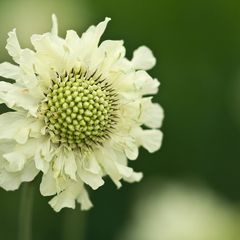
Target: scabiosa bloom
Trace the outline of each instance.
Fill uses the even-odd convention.
[[[105,40],[99,46],[99,41],[110,19],[108,18],[96,26],[91,26],[80,38],[74,30],[67,31],[65,39],[59,37],[56,17],[53,15],[53,24],[51,32],[40,35],[33,35],[30,39],[35,51],[20,48],[15,29],[9,33],[6,48],[17,65],[5,62],[0,65],[0,75],[6,78],[13,79],[15,83],[0,82],[0,101],[15,111],[0,114],[0,185],[7,190],[16,190],[22,182],[32,181],[38,174],[42,173],[40,191],[43,196],[54,196],[49,203],[58,212],[64,207],[75,208],[75,201],[81,203],[81,209],[89,209],[92,205],[84,186],[88,185],[95,190],[104,184],[103,176],[109,175],[117,187],[121,186],[121,179],[131,182],[138,181],[142,178],[142,173],[136,173],[128,165],[128,159],[133,160],[138,157],[138,149],[141,145],[150,152],[158,150],[161,144],[162,134],[158,129],[161,125],[163,114],[161,107],[157,104],[152,102],[151,94],[157,93],[159,82],[148,75],[145,70],[152,68],[155,64],[155,59],[149,49],[143,45],[134,52],[131,62],[125,58],[125,49],[122,41]]]

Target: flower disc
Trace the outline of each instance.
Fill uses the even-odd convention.
[[[52,141],[58,143],[67,143],[72,148],[90,147],[95,144],[100,144],[107,138],[115,123],[116,97],[114,90],[105,80],[102,80],[100,76],[96,78],[95,73],[90,76],[85,76],[88,74],[79,70],[77,71],[73,69],[71,72],[58,77],[53,83],[47,94],[46,102],[44,103],[45,111],[45,121],[47,125],[47,129],[52,137]]]

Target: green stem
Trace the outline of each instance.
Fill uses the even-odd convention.
[[[71,209],[66,209],[64,213],[63,235],[63,240],[84,240],[85,238],[85,226],[86,212],[81,211],[78,209],[73,210]]]
[[[21,240],[31,240],[32,238],[32,217],[33,197],[33,189],[34,191],[33,183],[24,183],[21,190],[22,190],[21,197],[19,215],[19,227],[18,231],[19,231],[18,239]]]

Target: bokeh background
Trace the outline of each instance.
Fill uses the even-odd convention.
[[[237,214],[240,201],[240,49],[240,4],[239,0],[98,0],[41,0],[0,0],[0,61],[11,61],[5,49],[6,38],[9,31],[16,27],[19,38],[24,47],[30,47],[29,37],[34,33],[42,33],[50,30],[51,22],[51,14],[55,12],[59,20],[60,35],[64,37],[67,29],[75,29],[80,35],[89,25],[96,24],[107,16],[113,18],[104,35],[103,39],[124,39],[128,57],[131,58],[133,50],[143,44],[149,46],[153,51],[157,59],[157,64],[150,74],[161,81],[160,93],[155,97],[155,101],[160,103],[165,111],[165,118],[163,126],[164,140],[160,151],[151,155],[142,150],[137,161],[130,163],[136,170],[144,172],[144,179],[139,184],[126,184],[118,191],[109,178],[104,186],[96,191],[90,191],[90,195],[95,207],[88,212],[64,210],[56,214],[47,203],[49,199],[40,196],[39,191],[36,186],[34,208],[33,233],[33,240],[77,239],[100,240],[128,239],[121,236],[131,228],[134,232],[133,222],[137,211],[145,210],[145,206],[151,206],[151,202],[140,205],[139,200],[148,196],[152,186],[151,196],[162,189],[163,183],[168,182],[193,186],[200,185],[205,187]],[[9,240],[17,239],[18,210],[20,199],[20,191],[8,192],[0,189],[0,239]],[[172,238],[166,239],[160,237],[161,233],[156,233],[154,238],[146,238],[142,240],[180,240]],[[234,237],[229,235],[225,240],[240,239],[240,235]],[[0,106],[2,112],[6,110],[4,106]],[[147,221],[155,216],[148,215]],[[196,200],[191,198],[193,207]],[[239,222],[233,221],[240,228]],[[193,237],[189,240],[199,239]],[[182,192],[188,194],[188,190]]]

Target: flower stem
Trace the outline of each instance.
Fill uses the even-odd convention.
[[[34,193],[33,195],[34,190],[33,183],[24,183],[21,190],[22,190],[21,197],[19,215],[19,219],[18,240],[31,240],[32,238],[32,217],[33,197]]]
[[[77,209],[74,210],[70,209],[66,209],[64,213],[64,217],[63,234],[63,240],[70,240],[68,239],[75,240],[84,240],[85,238],[85,227],[86,213]]]

